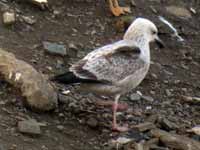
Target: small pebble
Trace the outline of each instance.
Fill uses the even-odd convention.
[[[87,125],[93,128],[97,127],[98,125],[98,121],[94,118],[89,118],[87,121]]]
[[[64,126],[60,125],[58,125],[56,126],[59,131],[63,131],[64,130]]]
[[[141,95],[140,95],[136,93],[130,95],[130,100],[132,101],[136,101],[141,100]]]

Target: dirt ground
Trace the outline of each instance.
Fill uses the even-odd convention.
[[[150,70],[147,77],[138,88],[124,96],[122,96],[120,100],[129,104],[129,108],[126,112],[121,112],[118,118],[121,123],[127,123],[131,126],[148,121],[155,117],[167,119],[177,126],[171,132],[190,137],[200,142],[200,137],[193,134],[188,134],[186,130],[200,124],[200,109],[199,104],[192,104],[184,103],[181,97],[185,96],[200,97],[200,27],[200,6],[197,1],[177,0],[135,0],[136,6],[130,8],[133,10],[130,16],[139,17],[144,17],[152,20],[160,28],[160,35],[167,47],[163,49],[159,49],[154,45],[151,46],[151,52],[152,62]],[[5,0],[5,4],[16,11],[18,15],[33,16],[36,21],[33,25],[29,25],[22,21],[17,21],[12,27],[5,27],[1,21],[0,26],[0,47],[15,54],[17,58],[24,60],[35,67],[38,71],[48,76],[52,76],[65,70],[69,67],[71,63],[75,62],[93,49],[121,39],[124,32],[117,32],[115,25],[120,17],[113,17],[109,10],[107,2],[100,0],[49,0],[50,6],[54,11],[43,11],[32,5],[19,0]],[[112,114],[110,109],[97,106],[95,102],[97,98],[89,94],[81,94],[74,92],[73,87],[66,87],[55,83],[56,90],[68,89],[73,92],[66,96],[62,96],[66,103],[61,103],[55,111],[46,113],[36,113],[24,107],[21,103],[22,99],[12,87],[1,80],[0,93],[0,150],[91,150],[110,149],[107,142],[122,134],[110,131]],[[17,130],[17,122],[24,119],[32,118],[42,123],[46,124],[42,129],[42,134],[38,136],[33,136],[22,134]],[[46,54],[41,42],[48,41],[64,44],[68,48],[71,43],[77,47],[77,51],[68,51],[68,55],[64,57]],[[188,9],[193,8],[196,10],[196,14],[191,13],[191,19],[179,18],[170,14],[164,8],[171,5],[182,6]],[[176,37],[171,36],[168,27],[163,24],[158,18],[159,14],[163,16],[173,24],[185,41],[180,43]],[[131,94],[137,91],[154,99],[153,101],[143,100],[135,101],[131,100]],[[163,128],[158,122],[157,127]],[[131,6],[128,0],[126,4]]]

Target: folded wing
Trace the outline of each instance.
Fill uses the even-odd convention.
[[[78,63],[74,64],[70,69],[77,77],[85,79],[97,80],[99,81],[106,82],[115,83],[121,80],[122,80],[144,66],[144,61],[139,57],[140,55],[140,49],[137,47],[131,47],[122,45],[110,51],[108,50],[103,50],[106,52],[98,51],[96,52],[98,56],[99,57],[86,57],[78,62]]]

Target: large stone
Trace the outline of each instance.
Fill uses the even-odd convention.
[[[13,85],[16,88],[20,89],[21,93],[22,96],[25,97],[25,104],[26,104],[32,108],[39,110],[46,111],[53,109],[57,107],[57,94],[53,88],[47,80],[30,65],[22,60],[18,60],[13,54],[0,49],[0,73],[6,81]]]
[[[173,6],[168,6],[170,7],[166,7],[167,12],[168,12],[173,15],[177,17],[183,18],[184,19],[188,19],[192,17],[190,11],[183,7]]]

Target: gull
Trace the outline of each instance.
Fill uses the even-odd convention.
[[[75,84],[79,83],[81,88],[86,91],[89,92],[104,96],[114,96],[115,100],[113,104],[113,116],[112,129],[116,131],[127,131],[129,127],[125,126],[119,126],[117,123],[116,114],[119,107],[118,103],[120,96],[130,91],[139,85],[145,77],[149,69],[150,65],[150,42],[156,42],[160,48],[164,47],[162,40],[158,36],[158,30],[154,23],[147,19],[143,18],[138,18],[134,20],[125,33],[123,39],[112,44],[107,45],[97,49],[91,52],[82,59],[73,65],[69,68],[69,72],[53,77],[52,80],[60,83],[67,84]]]

